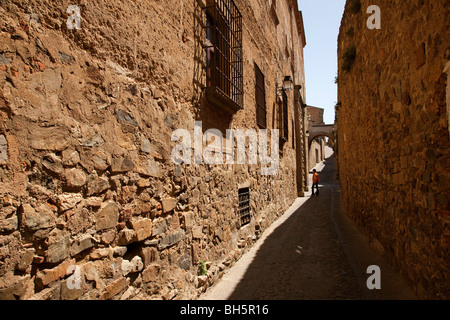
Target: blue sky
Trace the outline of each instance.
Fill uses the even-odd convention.
[[[306,103],[312,106],[324,108],[324,119],[325,123],[330,124],[334,123],[334,107],[337,101],[337,87],[334,82],[337,72],[337,39],[341,20],[345,4],[345,0],[298,0],[299,10],[302,11],[306,36],[307,45],[304,49],[306,81]]]

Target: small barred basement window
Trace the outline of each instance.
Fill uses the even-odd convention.
[[[251,218],[250,211],[250,196],[249,189],[248,187],[246,188],[242,188],[238,190],[239,206],[240,225],[243,226],[249,223],[250,223]]]

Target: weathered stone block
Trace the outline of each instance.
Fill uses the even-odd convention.
[[[117,205],[113,202],[109,202],[101,209],[99,211],[96,216],[96,230],[99,231],[105,229],[111,228],[116,226],[118,222],[119,216],[119,209]]]
[[[34,289],[34,283],[32,279],[28,276],[19,277],[15,275],[11,282],[11,285],[5,288],[0,288],[0,300],[26,300],[32,297]]]
[[[112,173],[117,173],[126,172],[134,169],[135,165],[132,159],[128,156],[127,156],[123,158],[113,158],[112,160],[111,169]]]
[[[121,88],[120,83],[110,83],[107,87],[106,91],[108,95],[116,99],[118,99],[120,98],[120,94]]]
[[[203,230],[202,226],[194,226],[192,230],[193,238],[196,239],[201,239],[203,236],[203,231],[201,230]]]
[[[42,165],[47,169],[52,172],[56,174],[61,174],[63,171],[63,167],[62,160],[54,154],[52,153],[45,156],[44,157],[42,161]]]
[[[33,261],[35,250],[33,249],[26,249],[21,255],[20,259],[17,264],[16,267],[16,269],[20,271],[24,271],[30,266]]]
[[[184,254],[177,260],[177,264],[181,269],[188,270],[190,269],[192,262],[191,255],[189,254]]]
[[[117,235],[117,230],[115,229],[109,229],[111,230],[103,231],[101,237],[101,242],[104,244],[108,245],[112,243],[115,239]]]
[[[141,188],[145,188],[151,186],[150,180],[148,179],[140,179],[137,184],[137,186]]]
[[[0,164],[7,164],[8,160],[8,144],[6,139],[4,135],[0,135]]]
[[[113,250],[113,255],[116,256],[124,256],[127,251],[127,247],[125,246],[117,246],[119,247],[114,247]]]
[[[102,293],[99,298],[101,300],[106,300],[110,299],[114,296],[119,293],[129,285],[129,279],[124,277],[122,277],[114,281],[106,287]]]
[[[193,242],[191,245],[191,250],[192,262],[193,264],[197,264],[201,259],[200,258],[201,249],[200,248],[200,244],[197,242]]]
[[[90,261],[81,265],[80,266],[81,272],[84,276],[86,280],[91,281],[96,281],[96,285],[97,289],[100,281],[100,274],[102,269],[103,263],[103,262],[98,260],[96,261]]]
[[[103,171],[107,169],[111,164],[111,159],[110,155],[105,152],[101,151],[99,151],[92,156],[92,160],[95,169]]]
[[[97,260],[105,258],[109,256],[111,252],[112,251],[108,248],[101,248],[94,250],[90,255],[90,259],[93,260]]]
[[[161,250],[174,245],[179,242],[183,238],[184,232],[180,230],[180,231],[175,232],[166,236],[162,238],[161,239],[159,243],[158,248]]]
[[[162,97],[162,93],[158,88],[157,90],[156,88],[152,90],[154,100],[155,99],[160,99]]]
[[[167,230],[167,223],[165,219],[162,219],[160,218],[153,223],[153,227],[152,234],[154,236],[156,236],[163,233]]]
[[[151,246],[157,246],[159,242],[159,239],[151,239],[153,240],[148,240],[144,241],[144,245]]]
[[[143,283],[151,282],[155,282],[159,280],[161,270],[161,266],[157,264],[153,264],[149,266],[142,272],[142,279]]]
[[[200,197],[200,192],[198,188],[195,188],[192,192],[191,197],[192,199],[195,203],[199,201]]]
[[[46,262],[51,263],[56,263],[60,262],[69,256],[70,251],[69,250],[70,240],[70,236],[64,232],[56,229],[54,229],[49,236],[48,244],[48,248],[46,252]]]
[[[61,151],[67,148],[69,144],[67,133],[63,128],[55,127],[47,127],[43,128],[33,128],[33,134],[29,136],[30,146],[33,148],[39,150],[57,151]]]
[[[72,169],[66,169],[64,172],[64,178],[68,187],[72,187],[77,188],[84,186],[86,183],[86,175],[82,170],[74,168],[70,168]]]
[[[207,285],[208,279],[207,275],[200,275],[202,276],[198,276],[197,279],[198,286],[197,286],[198,288],[203,287]]]
[[[105,177],[100,177],[93,175],[92,175],[88,177],[87,182],[87,195],[90,196],[96,194],[102,193],[103,192],[111,187],[109,180]]]
[[[151,263],[155,261],[156,261],[158,252],[156,248],[154,247],[141,247],[140,250],[140,256],[142,257],[145,268],[146,267]]]
[[[99,196],[91,196],[93,197],[86,198],[86,205],[90,207],[101,207],[102,203],[102,201],[103,197]]]
[[[18,218],[15,214],[15,216],[5,219],[0,220],[0,233],[10,233],[18,229]]]
[[[132,286],[131,286],[127,288],[127,289],[122,295],[120,299],[121,300],[129,300],[133,298],[139,291],[140,290]]]
[[[161,171],[159,165],[154,159],[140,158],[139,158],[136,164],[136,171],[144,176],[159,177],[161,176]]]
[[[162,207],[164,213],[167,213],[173,210],[175,207],[177,203],[177,200],[174,198],[166,198],[161,201]]]
[[[170,288],[166,287],[164,287],[160,294],[163,300],[171,300],[175,298],[178,293],[178,290],[176,289],[171,290]]]
[[[73,242],[70,248],[70,252],[71,256],[74,256],[87,249],[92,248],[95,244],[95,240],[91,235],[87,234],[86,234],[79,237]]]
[[[173,215],[167,218],[167,220],[169,224],[169,229],[172,230],[176,230],[180,228],[180,220],[179,215],[178,213],[174,213]]]
[[[80,161],[80,157],[79,153],[75,150],[71,148],[67,148],[69,149],[65,149],[62,153],[62,161],[63,165],[69,166],[73,166],[77,165]]]
[[[120,231],[117,236],[117,244],[120,245],[126,245],[132,243],[136,241],[136,233],[134,230],[130,229],[124,229]]]
[[[73,65],[75,62],[75,58],[72,56],[68,54],[62,52],[58,52],[58,56],[62,64],[67,65]]]
[[[86,208],[77,209],[71,210],[66,211],[66,215],[67,219],[66,228],[74,235],[81,233],[84,233],[95,225],[95,214],[87,209]]]
[[[84,284],[84,277],[80,277],[80,281],[81,281],[79,289],[78,287],[69,287],[67,282],[72,280],[65,280],[61,281],[61,300],[76,300],[82,296],[84,292],[83,286]]]
[[[56,267],[51,269],[45,269],[37,273],[36,278],[36,279],[40,284],[45,286],[52,282],[53,282],[62,278],[65,276],[70,274],[68,271],[69,266],[73,265],[77,265],[75,259],[74,259],[63,262]]]
[[[82,194],[74,193],[64,193],[57,196],[57,204],[59,208],[61,211],[65,211],[70,209],[74,207],[80,202],[84,199]]]
[[[94,133],[93,133],[87,138],[83,139],[80,143],[81,146],[85,147],[89,147],[102,146],[105,142],[105,141],[100,133],[96,132]]]
[[[136,241],[142,241],[151,236],[152,232],[152,221],[149,219],[144,219],[146,218],[142,219],[132,219],[130,222],[131,227],[135,232],[136,237]]]
[[[41,229],[46,229],[54,226],[56,220],[53,212],[43,204],[39,209],[40,210],[35,210],[30,204],[25,204],[21,206],[22,212],[21,223],[23,227],[31,231],[35,231]]]
[[[124,122],[128,124],[130,124],[134,126],[137,126],[138,124],[131,114],[123,110],[119,109],[118,108],[115,112],[116,117],[119,122]]]
[[[151,152],[151,144],[149,139],[142,135],[141,138],[141,145],[140,149],[142,152],[149,153]]]
[[[52,286],[48,288],[46,288],[39,292],[33,295],[29,300],[59,300],[60,298],[60,286],[58,285],[56,286]]]
[[[136,256],[130,261],[126,260],[122,260],[122,271],[124,276],[128,275],[130,273],[135,273],[140,271],[143,269],[144,265],[142,260],[141,257],[137,256]]]
[[[192,212],[186,212],[182,214],[183,218],[183,225],[185,229],[191,229],[193,226],[195,221],[194,220],[194,213]]]

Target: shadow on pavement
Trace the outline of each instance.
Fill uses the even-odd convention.
[[[340,193],[340,187],[335,174],[334,156],[333,155],[317,166],[321,181],[319,185],[320,196],[308,194],[309,199],[294,212],[291,216],[264,239],[253,260],[248,267],[244,275],[228,299],[233,300],[348,300],[373,299],[413,299],[417,298],[399,275],[386,264],[381,256],[372,252],[367,239],[346,215]],[[370,275],[366,273],[368,265],[380,265],[382,272],[382,290],[369,290],[366,285],[366,280]]]
[[[319,171],[321,180],[320,188],[320,196],[312,196],[283,223],[268,236],[264,241],[242,279],[229,298],[233,300],[250,299],[284,300],[311,299],[359,299],[363,297],[357,280],[342,248],[330,217],[330,207],[333,189],[336,185],[334,170],[334,157],[332,156],[324,162],[325,166]]]

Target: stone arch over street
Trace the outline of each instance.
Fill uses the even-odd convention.
[[[318,163],[325,160],[325,146],[328,145],[334,149],[335,143],[335,128],[334,124],[325,124],[323,117],[324,117],[324,109],[322,108],[311,106],[307,106],[306,109],[308,121],[308,127],[307,131],[308,141],[308,169],[311,170]],[[325,137],[328,137],[329,141],[330,142],[326,143]]]
[[[325,160],[325,146],[329,145],[328,146],[334,149],[334,125],[322,125],[318,126],[313,126],[309,128],[308,144],[309,164],[309,170],[312,170],[316,164]],[[330,139],[327,141],[324,139],[326,138]]]
[[[309,132],[308,143],[310,148],[311,146],[312,141],[316,139],[317,138],[324,137],[328,137],[333,145],[334,145],[334,139],[335,141],[334,132],[334,125],[317,125],[309,128]]]

